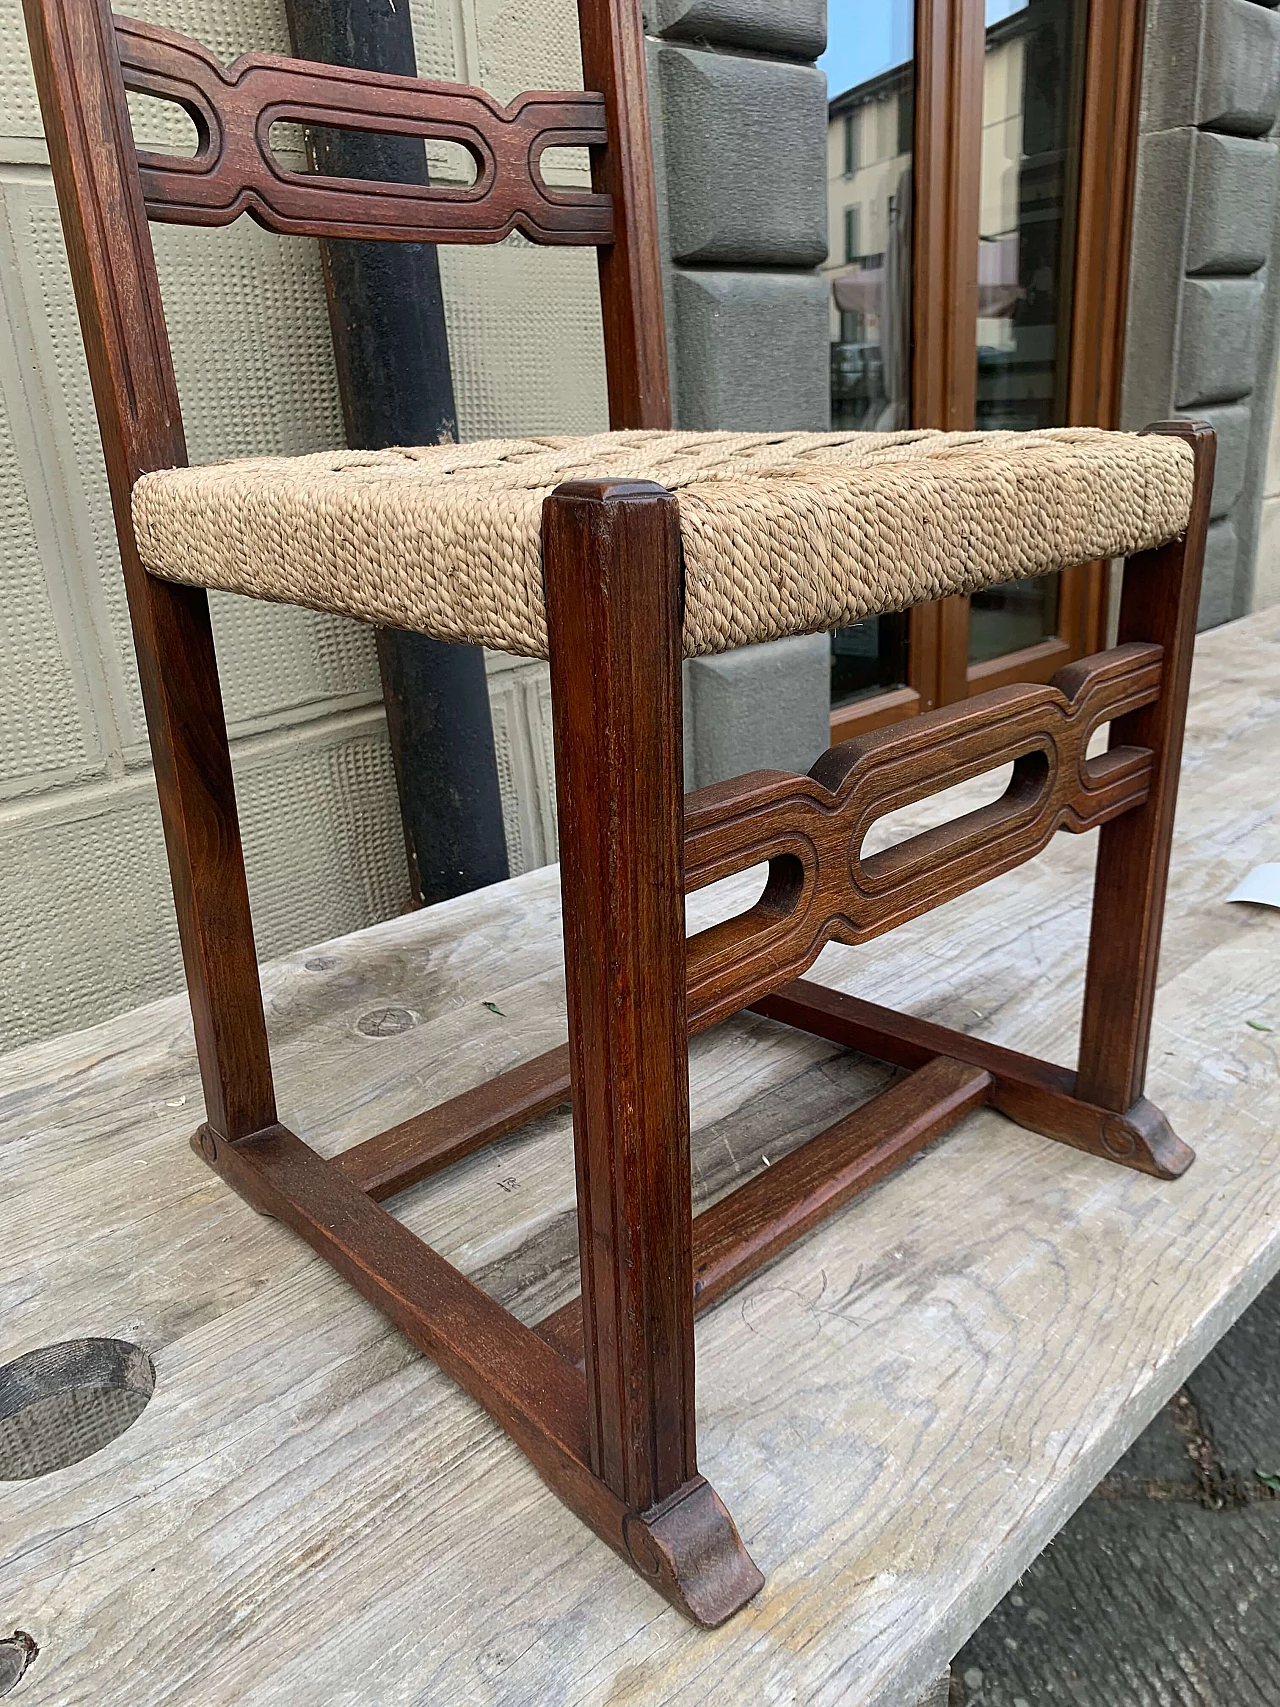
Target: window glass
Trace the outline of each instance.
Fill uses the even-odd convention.
[[[828,257],[824,269],[828,282],[832,430],[892,431],[910,424],[912,177],[914,117],[914,0],[893,0],[869,6],[866,0],[828,0],[828,48],[819,63],[828,79]],[[877,617],[832,635],[832,708],[906,682],[906,617]]]
[[[1065,422],[1075,218],[1087,0],[987,0],[982,134],[976,425],[981,429],[1031,430]],[[980,662],[1036,643],[1058,632],[1058,576],[978,592],[971,600],[969,661]]]

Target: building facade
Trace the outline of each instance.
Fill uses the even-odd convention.
[[[18,0],[0,0],[0,808],[0,1049],[82,1025],[180,987],[181,971],[159,821],[97,434]],[[676,423],[690,428],[890,430],[920,421],[920,328],[939,306],[917,292],[921,111],[909,0],[884,0],[884,63],[828,91],[816,63],[828,36],[825,0],[644,0]],[[1209,414],[1223,442],[1203,620],[1218,621],[1280,598],[1280,434],[1271,430],[1277,359],[1276,120],[1280,105],[1280,13],[1260,0],[1147,0],[1122,424],[1180,411]],[[340,619],[214,595],[213,602],[260,953],[267,958],[387,917],[409,902],[403,843],[371,631]],[[982,148],[973,187],[978,251],[969,383],[973,425],[1027,427],[1068,419],[1077,207],[1089,33],[1104,14],[1133,23],[1130,0],[990,0],[975,88]],[[826,742],[1033,669],[1048,674],[1105,622],[1105,589],[1091,608],[1070,578],[1012,588],[959,612],[921,611],[686,666],[686,781],[694,787],[759,764],[805,768]],[[224,231],[152,227],[193,460],[338,446],[344,433],[316,243],[269,235],[244,219]],[[492,248],[443,247],[439,258],[461,437],[598,431],[608,424],[594,254],[511,241]],[[481,85],[505,100],[527,88],[581,86],[575,0],[410,0],[419,74]],[[487,666],[508,855],[516,874],[558,854],[546,666],[490,653]],[[200,38],[227,62],[248,49],[289,50],[282,0],[131,0],[132,10]],[[174,109],[134,100],[138,138],[170,151],[192,146]],[[870,0],[831,0],[832,29],[866,25]],[[974,0],[927,0],[932,15],[970,16]],[[432,149],[434,177],[457,171],[456,156]],[[301,166],[301,138],[283,135],[280,150]]]

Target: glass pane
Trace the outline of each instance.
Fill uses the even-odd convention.
[[[853,701],[903,685],[906,677],[908,620],[906,612],[871,617],[858,624],[835,631],[831,636],[831,704],[833,709],[849,705]]]
[[[870,8],[864,0],[830,0],[827,50],[819,64],[828,77],[828,255],[824,270],[830,282],[831,396],[833,429],[892,430],[909,424],[912,157],[914,98],[913,25],[914,0],[897,0]]]
[[[890,0],[871,6],[865,0],[829,0],[828,47],[818,64],[828,78],[828,256],[823,270],[829,281],[831,420],[832,430],[885,431],[906,427],[910,421],[912,177],[914,118],[914,0]],[[861,696],[904,684],[906,677],[906,617],[875,618],[832,635],[832,706],[844,705]]]
[[[969,631],[969,662],[980,663],[1038,643],[1057,633],[1059,577],[1054,574],[1039,580],[1024,580],[986,589],[971,596]]]
[[[1087,0],[987,0],[981,174],[976,426],[983,430],[1027,430],[1061,424],[1066,420],[1066,393]],[[1058,588],[1056,577],[990,590],[972,599],[969,656],[974,663],[1031,645],[1057,632]]]

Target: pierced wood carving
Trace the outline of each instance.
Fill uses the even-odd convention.
[[[1162,648],[1135,643],[1071,664],[1045,685],[1009,686],[830,748],[806,776],[760,771],[691,796],[686,815],[686,891],[691,891],[768,860],[769,880],[756,907],[694,936],[688,943],[688,1008],[691,1026],[702,1029],[806,971],[829,940],[861,943],[1036,856],[1060,828],[1084,833],[1144,802],[1150,785],[1151,755],[1147,748],[1122,746],[1086,758],[1088,740],[1101,723],[1151,703],[1160,692]],[[1000,800],[867,858],[860,851],[873,822],[892,811],[1013,761],[1014,775]]]
[[[542,179],[540,163],[548,147],[602,147],[606,141],[604,95],[595,92],[527,92],[506,108],[478,89],[254,53],[225,68],[200,43],[168,30],[117,16],[115,30],[125,88],[177,103],[192,118],[200,141],[194,157],[138,153],[146,212],[156,221],[218,226],[247,213],[270,231],[326,237],[428,242],[497,242],[517,229],[539,244],[611,244],[615,234],[611,197],[588,190],[552,189]],[[475,163],[476,181],[467,187],[341,179],[290,170],[273,150],[269,133],[279,121],[451,141],[464,147]]]

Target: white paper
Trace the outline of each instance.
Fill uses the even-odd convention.
[[[1257,867],[1244,878],[1227,898],[1229,902],[1252,902],[1280,908],[1280,863],[1269,863]]]

